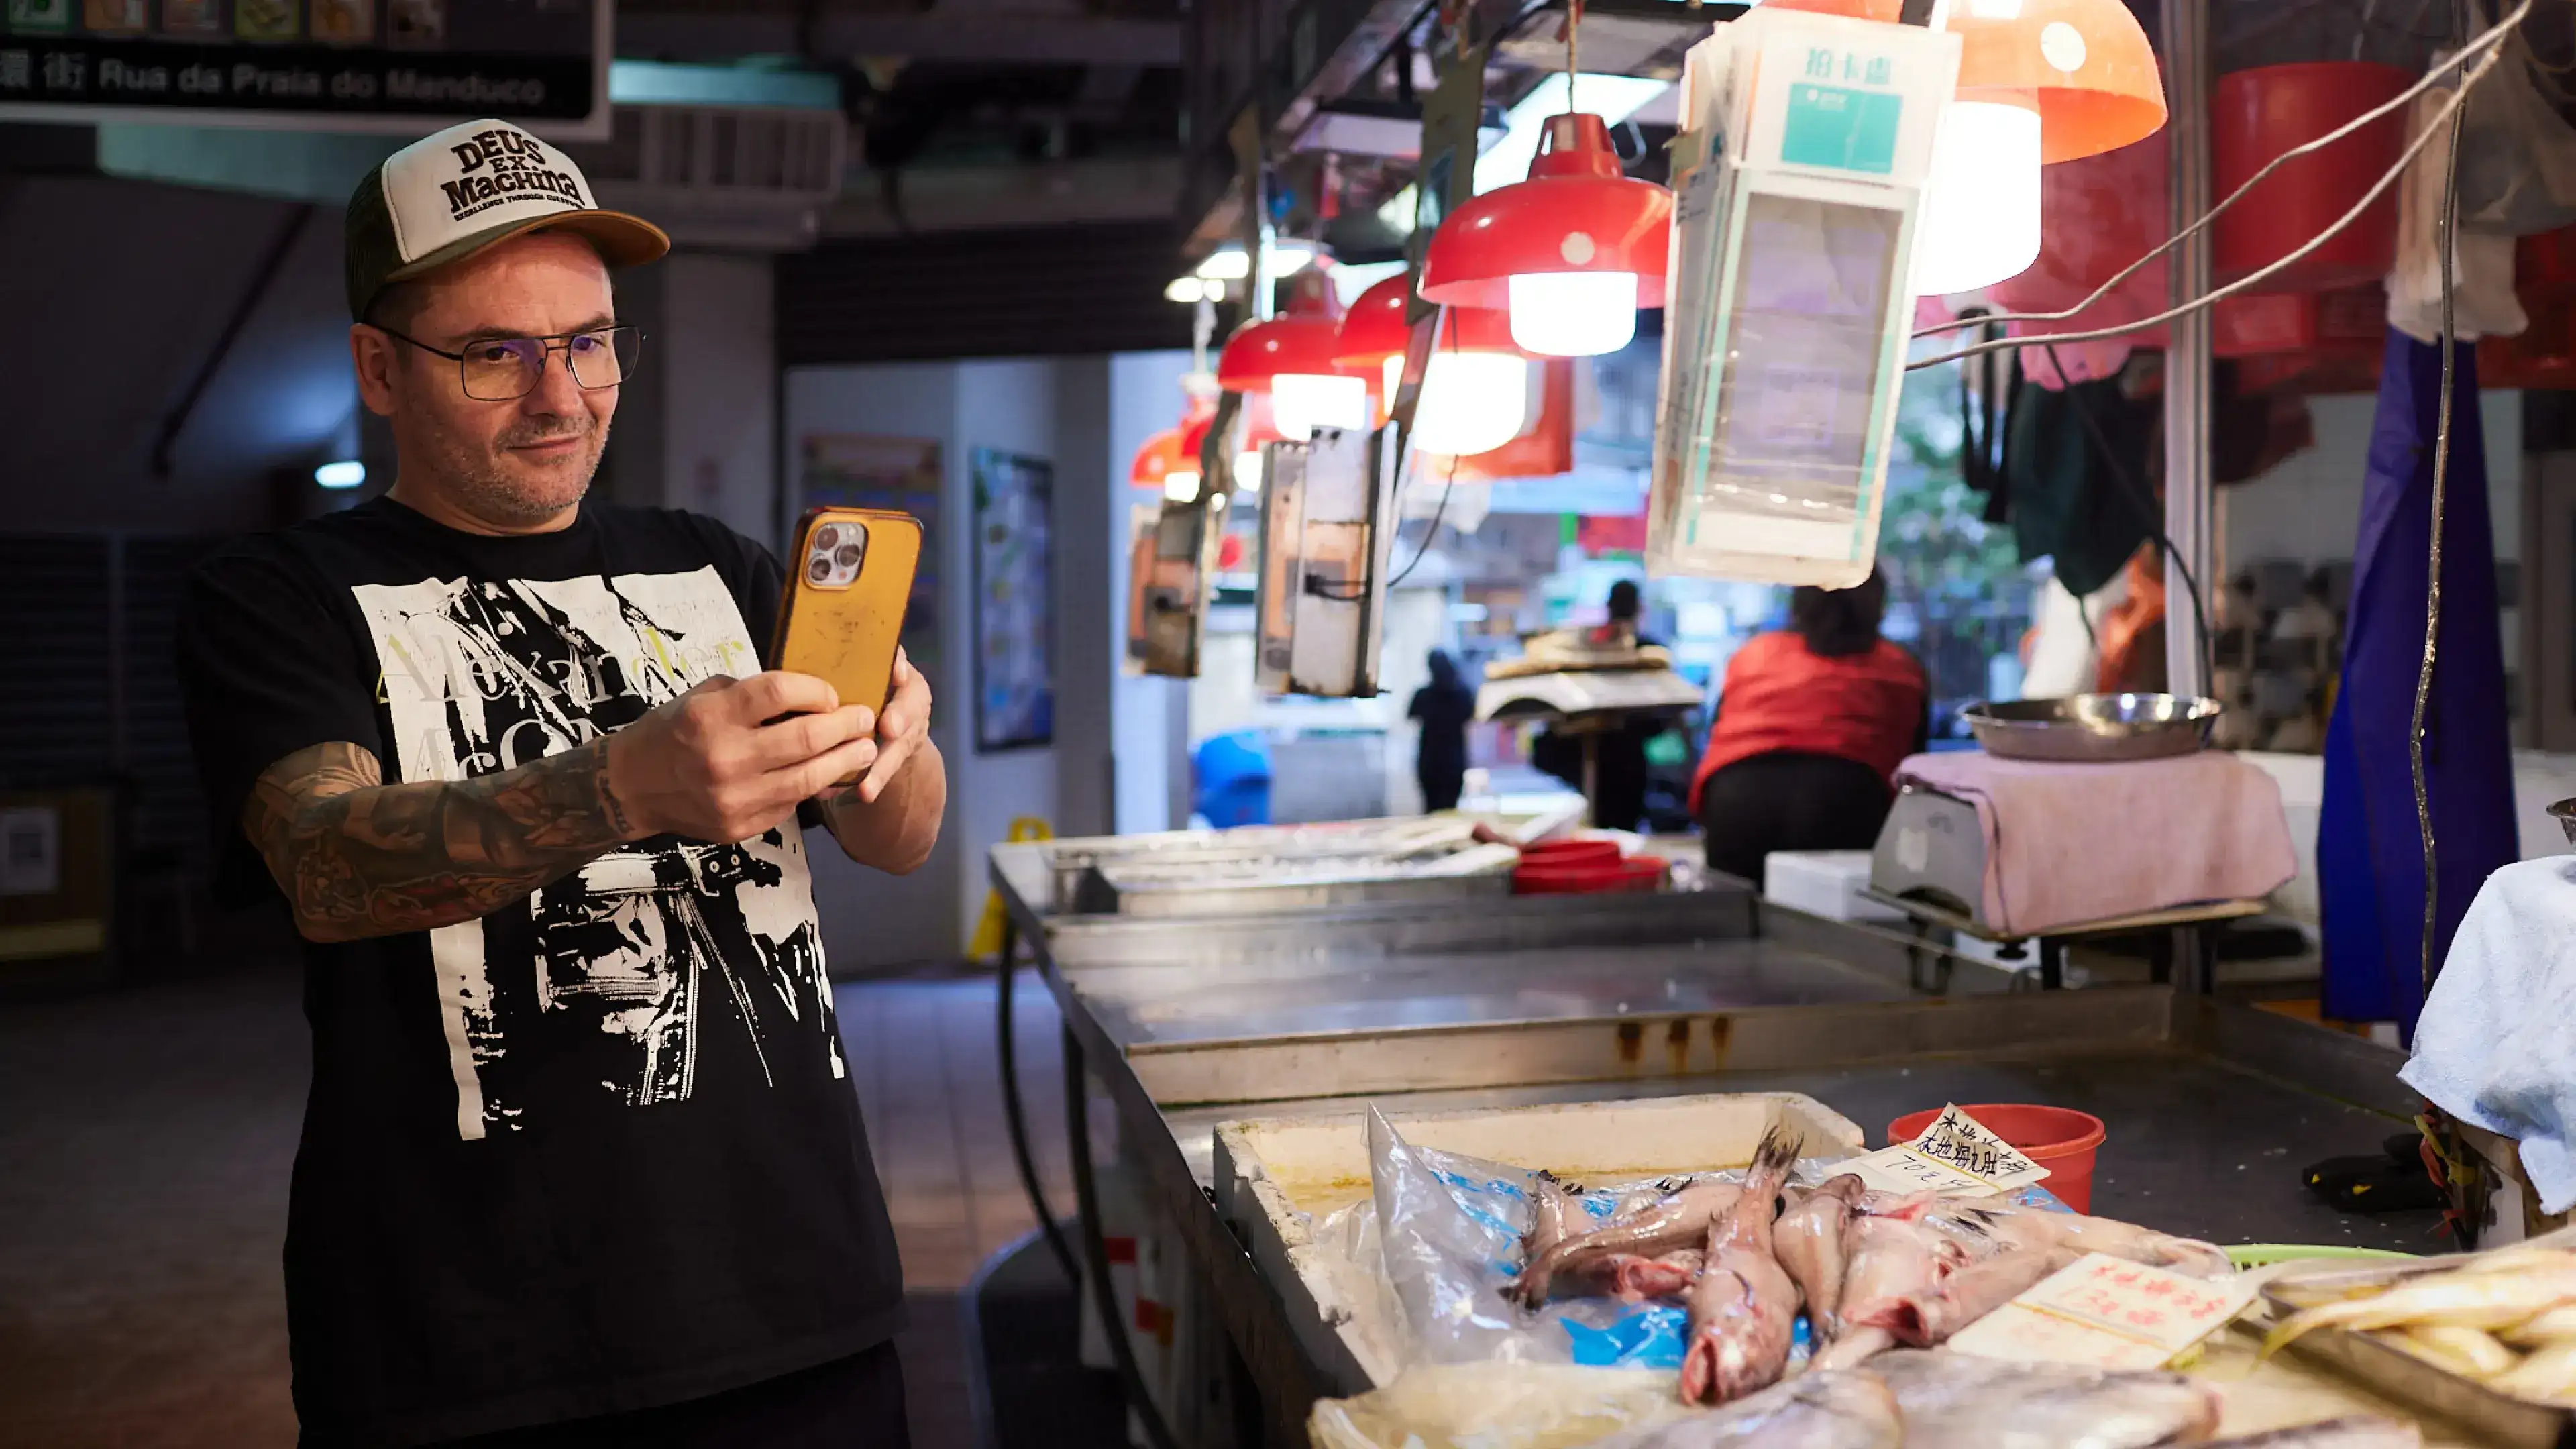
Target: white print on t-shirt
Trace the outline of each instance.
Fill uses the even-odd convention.
[[[527,899],[532,933],[486,931],[500,916],[436,929],[429,936],[463,1139],[522,1127],[554,1110],[560,1091],[591,1089],[632,1107],[689,1098],[714,1033],[732,1033],[773,1086],[790,1066],[824,1056],[834,1079],[845,1075],[800,834],[788,827],[739,844],[617,849]],[[400,780],[457,780],[502,770],[590,741],[710,677],[751,674],[760,667],[734,599],[712,567],[689,572],[541,581],[441,580],[353,588],[378,654]],[[534,939],[530,955],[511,946],[496,960],[490,946]]]

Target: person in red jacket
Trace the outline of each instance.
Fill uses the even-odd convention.
[[[1738,650],[1728,664],[1710,737],[1692,783],[1691,810],[1704,829],[1706,861],[1712,869],[1759,882],[1765,856],[1773,851],[1866,849],[1872,846],[1893,800],[1892,775],[1905,757],[1926,747],[1929,687],[1924,668],[1909,652],[1879,635],[1887,589],[1875,571],[1864,583],[1846,591],[1798,587],[1791,596],[1791,629],[1758,635]]]

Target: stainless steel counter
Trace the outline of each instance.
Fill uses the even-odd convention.
[[[1808,1093],[1879,1134],[1893,1115],[1950,1101],[2042,1100],[2092,1111],[2110,1125],[2097,1176],[2097,1211],[2221,1241],[2299,1241],[2429,1249],[2429,1217],[2349,1219],[2304,1194],[2294,1172],[2319,1157],[2375,1151],[2412,1108],[2389,1050],[2181,987],[2123,987],[2071,992],[2010,991],[2010,976],[1964,961],[1927,975],[1923,950],[1904,937],[1759,905],[1739,886],[1650,897],[1510,898],[1438,910],[1367,902],[1275,917],[1125,919],[1050,915],[1043,846],[997,849],[992,874],[1088,1065],[1118,1106],[1122,1147],[1200,1268],[1264,1403],[1265,1443],[1301,1444],[1305,1408],[1318,1394],[1351,1392],[1301,1355],[1279,1300],[1211,1204],[1212,1128],[1235,1117],[1353,1113],[1367,1100],[1398,1111],[1782,1088]]]

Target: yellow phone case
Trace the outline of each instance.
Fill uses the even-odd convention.
[[[834,685],[844,706],[855,704],[882,711],[892,689],[892,671],[923,544],[923,525],[902,512],[820,507],[807,513],[798,526],[774,637],[771,667],[814,675]]]

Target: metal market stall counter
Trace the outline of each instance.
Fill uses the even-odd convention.
[[[2341,1215],[2301,1189],[2296,1168],[2324,1156],[2374,1152],[2414,1108],[2388,1048],[2205,994],[2192,983],[2056,992],[2012,989],[2013,977],[1967,960],[1952,962],[1938,994],[1916,989],[1921,943],[1760,903],[1734,882],[1661,895],[1327,904],[1275,916],[1121,918],[1056,914],[1049,909],[1047,846],[997,847],[992,877],[1064,1016],[1069,1046],[1116,1104],[1122,1157],[1183,1246],[1258,1398],[1236,1435],[1244,1443],[1299,1444],[1312,1400],[1371,1387],[1349,1362],[1332,1362],[1245,1246],[1244,1228],[1219,1212],[1213,1131],[1227,1120],[1351,1114],[1372,1103],[1392,1114],[1756,1091],[1802,1092],[1878,1135],[1896,1114],[1949,1102],[2040,1101],[2092,1111],[2109,1126],[2094,1187],[2095,1212],[2218,1242],[2300,1242],[2432,1251],[2430,1213],[2378,1219]]]

